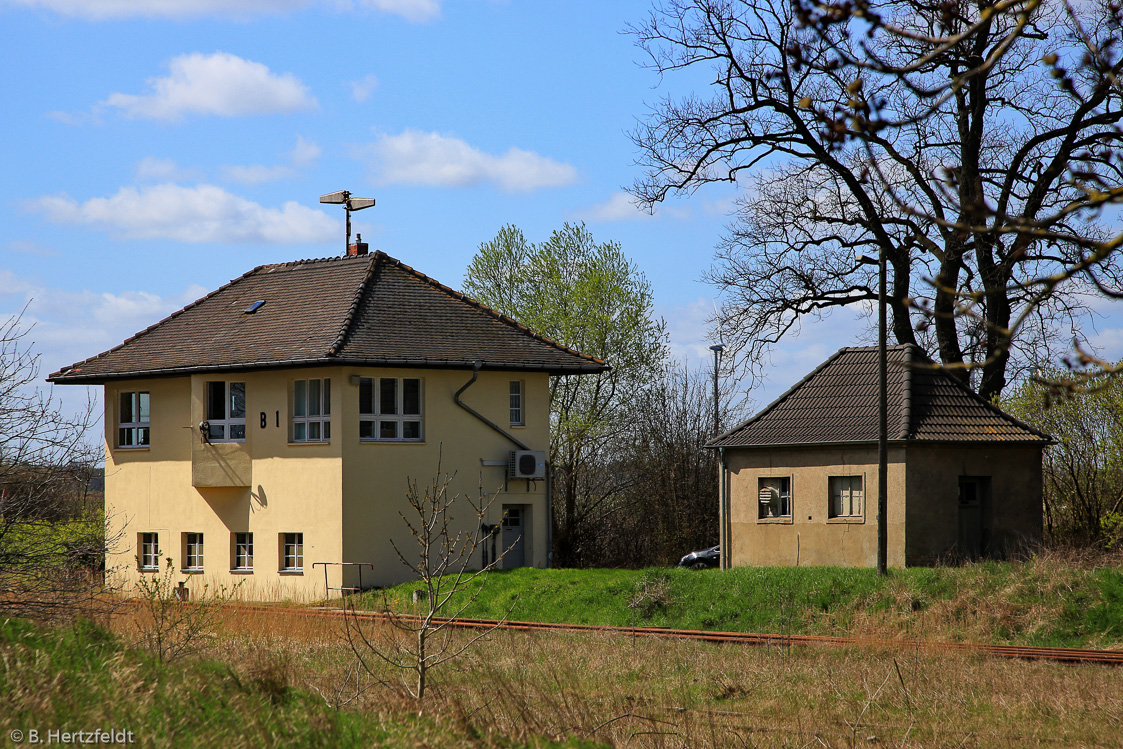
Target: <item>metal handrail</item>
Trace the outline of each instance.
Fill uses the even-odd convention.
[[[355,593],[363,591],[362,582],[362,569],[364,566],[369,567],[373,570],[374,566],[373,563],[365,562],[316,562],[311,566],[323,565],[325,578],[325,599],[329,597],[331,591],[335,591]],[[328,566],[335,566],[357,566],[359,569],[359,577],[358,586],[343,586],[335,588],[329,587],[328,580]]]

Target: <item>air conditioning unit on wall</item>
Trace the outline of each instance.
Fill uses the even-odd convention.
[[[538,479],[544,479],[546,474],[546,451],[534,451],[516,450],[510,452],[509,470],[508,474],[509,478]]]

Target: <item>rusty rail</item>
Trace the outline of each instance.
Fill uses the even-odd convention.
[[[623,635],[635,637],[675,639],[727,644],[786,647],[795,645],[812,646],[867,646],[897,649],[919,649],[927,652],[970,653],[1005,658],[1116,665],[1123,665],[1123,651],[1033,646],[962,643],[918,640],[896,640],[789,634],[775,634],[674,629],[670,628],[591,625],[459,618],[455,620],[436,618],[432,623],[470,629],[490,628],[529,632],[542,631]],[[281,614],[292,616],[338,618],[344,615],[344,610],[337,608],[281,608],[259,605],[228,604],[236,612]],[[387,621],[390,617],[380,612],[349,610],[345,613],[367,620]],[[412,615],[394,614],[399,620],[418,620]]]

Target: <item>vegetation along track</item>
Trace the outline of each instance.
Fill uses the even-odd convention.
[[[892,648],[918,648],[930,652],[950,652],[977,653],[997,657],[1083,663],[1123,665],[1123,651],[1052,647],[945,642],[916,640],[895,640],[788,634],[771,634],[693,630],[651,627],[602,626],[596,625],[492,620],[460,618],[453,621],[441,618],[433,618],[434,625],[448,622],[451,626],[472,629],[493,628],[520,631],[549,631],[623,635],[747,645],[787,647],[793,645],[822,646],[848,646],[861,645]],[[283,608],[268,606],[232,604],[228,607],[236,613],[240,612],[289,616],[340,618],[345,610],[337,608]],[[386,621],[389,616],[378,612],[348,610],[347,615],[373,621]],[[412,616],[398,614],[397,619],[417,619]]]

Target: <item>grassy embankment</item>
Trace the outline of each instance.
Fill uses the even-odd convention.
[[[623,626],[658,626],[726,631],[878,637],[1076,647],[1123,648],[1123,563],[1106,557],[1089,562],[1046,554],[1024,562],[986,562],[955,567],[894,569],[882,579],[873,570],[834,568],[739,568],[727,571],[666,569],[630,570],[517,570],[490,574],[483,593],[462,615],[473,618],[499,618],[510,612],[510,619]],[[411,594],[415,583],[368,594],[361,605],[377,609],[385,600],[395,611],[412,611]]]

